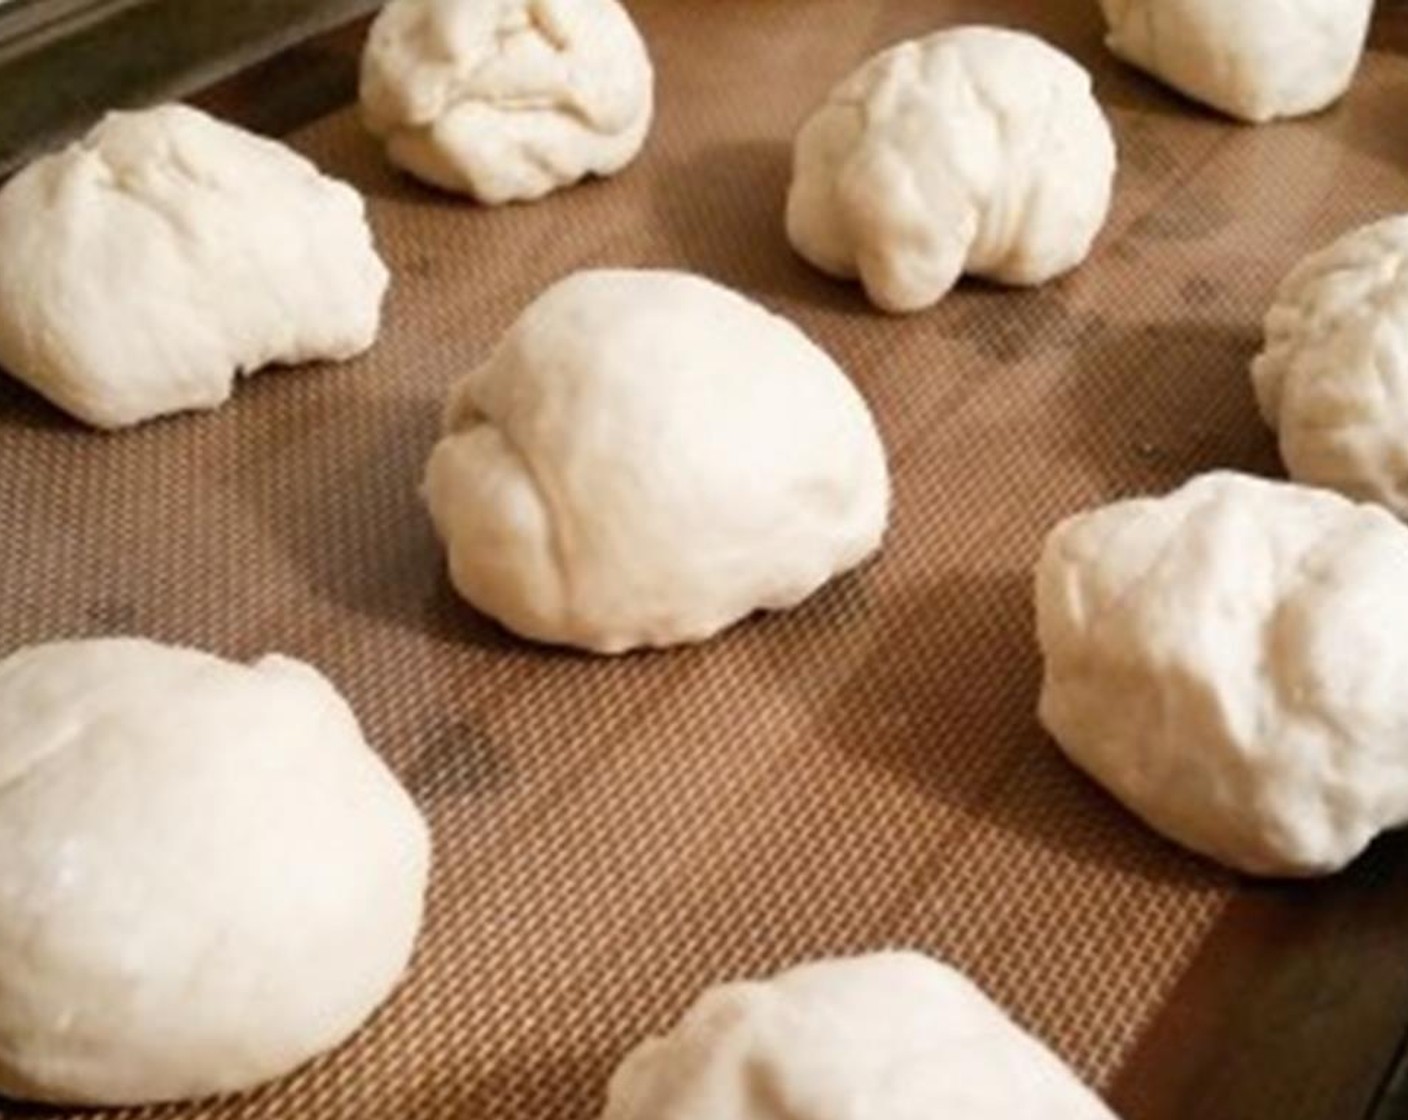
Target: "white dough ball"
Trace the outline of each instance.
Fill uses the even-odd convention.
[[[1265,322],[1266,346],[1252,365],[1252,378],[1263,418],[1278,433],[1282,457],[1291,476],[1301,482],[1332,488],[1351,497],[1377,501],[1408,519],[1408,216],[1399,216],[1358,229],[1302,261],[1281,284]]]
[[[362,60],[360,95],[364,121],[372,133],[384,140],[390,161],[430,184],[492,204],[536,199],[590,175],[608,176],[622,169],[638,154],[646,138],[653,112],[653,71],[646,48],[627,12],[616,0],[390,0],[373,25]]]
[[[836,574],[860,564],[879,547],[887,518],[888,478],[883,449],[865,403],[841,370],[794,326],[725,288],[691,275],[670,272],[586,271],[554,284],[523,312],[488,360],[462,380],[452,394],[442,437],[427,466],[423,493],[449,556],[451,580],[468,601],[523,636],[607,653],[703,640],[755,610],[793,607]]]
[[[71,414],[99,428],[118,428],[172,412],[213,408],[228,399],[236,376],[276,363],[347,359],[367,349],[375,339],[389,274],[375,252],[360,196],[284,146],[228,125],[186,106],[168,105],[144,111],[108,114],[84,139],[25,168],[0,191],[0,365]]]
[[[603,1120],[833,1120],[841,1117],[898,1120],[1113,1120],[1113,1114],[1041,1043],[1024,1032],[963,975],[915,952],[888,952],[800,965],[764,981],[728,983],[706,990],[669,1034],[645,1041],[627,1056],[611,1080]]]
[[[1232,116],[1254,123],[1318,112],[1342,96],[1354,76],[1366,38],[1373,0],[1100,0],[1110,31],[1106,41],[1113,52],[1188,96]]]
[[[868,61],[836,87],[797,135],[786,215],[788,237],[798,252],[819,269],[845,279],[860,278],[871,301],[891,313],[920,310],[939,301],[965,273],[1012,285],[1039,285],[1077,266],[1086,256],[1109,211],[1116,153],[1110,127],[1092,95],[1088,73],[1069,57],[1030,34],[988,27],[962,27],[891,47]]]
[[[1200,477],[1167,497],[1124,501],[1069,518],[1049,535],[1036,575],[1038,637],[1046,661],[1039,716],[1066,754],[1155,829],[1196,851],[1251,874],[1302,876],[1333,872],[1353,860],[1380,831],[1408,823],[1408,530],[1379,506],[1355,504],[1330,492],[1224,472]]]
[[[0,662],[0,1022],[0,1094],[53,1103],[112,1105],[198,1097],[243,1090],[278,1077],[345,1040],[387,998],[407,964],[420,923],[428,862],[428,830],[411,800],[364,740],[352,712],[325,678],[302,662],[271,655],[248,667],[198,652],[134,639],[106,639],[31,646]]]

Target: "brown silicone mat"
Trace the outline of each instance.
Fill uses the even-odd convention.
[[[1374,52],[1345,104],[1311,121],[1252,131],[1207,115],[1105,57],[1091,4],[853,0],[643,0],[632,5],[658,63],[658,122],[643,158],[624,174],[532,205],[489,212],[421,189],[388,170],[348,109],[294,135],[291,142],[367,193],[380,245],[396,276],[379,345],[342,368],[263,373],[243,386],[227,409],[108,436],[86,433],[7,380],[0,387],[0,648],[68,635],[138,632],[243,658],[276,649],[315,661],[339,684],[433,823],[436,859],[427,923],[412,975],[395,999],[351,1045],[283,1083],[235,1101],[156,1111],[159,1116],[571,1120],[595,1116],[611,1065],[636,1037],[672,1022],[701,985],[813,956],[897,945],[920,946],[964,968],[1098,1086],[1110,1087],[1240,887],[1231,878],[1150,835],[1063,762],[1033,721],[1038,680],[1027,575],[1044,530],[1072,510],[1225,466],[1276,473],[1275,445],[1256,417],[1245,373],[1272,286],[1297,256],[1349,226],[1408,205],[1408,148],[1387,125],[1408,111],[1408,61]],[[415,489],[447,385],[479,359],[520,307],[554,277],[584,265],[674,266],[704,272],[793,317],[850,371],[875,409],[892,459],[896,504],[884,556],[788,615],[753,619],[703,647],[609,661],[528,647],[455,601]],[[814,274],[790,254],[779,223],[793,129],[828,86],[879,45],[950,23],[980,19],[1036,29],[1091,67],[1122,149],[1117,205],[1092,260],[1064,282],[1021,294],[969,283],[931,313],[895,320],[870,311],[857,291]]]

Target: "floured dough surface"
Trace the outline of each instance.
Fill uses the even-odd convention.
[[[965,273],[1013,285],[1041,284],[1075,267],[1085,258],[1108,213],[1116,159],[1111,129],[1092,95],[1089,76],[1075,61],[1031,34],[974,25],[948,30],[884,50],[843,81],[802,128],[795,142],[793,176],[787,204],[787,231],[794,248],[817,268],[841,278],[859,278],[873,303],[893,313],[919,310],[938,302]]]
[[[452,393],[442,438],[429,459],[423,489],[457,588],[468,601],[523,636],[607,653],[702,640],[756,610],[789,608],[878,550],[888,515],[888,476],[883,448],[865,402],[841,370],[794,326],[722,286],[676,272],[599,270],[577,273],[549,288],[523,312],[485,363],[465,377]]]
[[[1306,258],[1282,281],[1265,321],[1265,346],[1252,367],[1252,378],[1263,418],[1278,433],[1282,457],[1293,479],[1330,488],[1354,498],[1377,501],[1408,520],[1408,216],[1396,216],[1355,230]]]
[[[1187,95],[1232,116],[1255,124],[1317,112],[1339,99],[1349,87],[1363,51],[1373,0],[1100,0],[1109,29],[1108,44],[1115,53]]]
[[[1157,830],[1188,847],[1248,873],[1297,876],[1332,872],[1352,861],[1379,832],[1408,823],[1408,530],[1378,505],[1358,505],[1328,491],[1222,472],[1201,477],[1168,496],[1119,502],[1070,518],[1050,533],[1036,575],[1038,635],[1045,660],[1040,717],[1067,755]]]
[[[385,142],[389,158],[408,172],[442,189],[468,194],[485,204],[532,200],[590,175],[609,176],[633,160],[645,141],[653,111],[653,72],[646,48],[627,12],[616,0],[390,0],[373,25],[362,60],[361,103],[366,126]]]
[[[229,398],[235,378],[269,365],[350,358],[371,346],[389,276],[374,249],[362,199],[350,186],[321,175],[311,163],[282,144],[253,135],[186,106],[168,105],[138,112],[109,114],[82,140],[29,165],[0,190],[0,365],[60,407],[95,427],[118,428],[173,412],[213,408]]]
[[[626,1057],[611,1080],[603,1120],[833,1120],[865,1117],[880,1120],[1113,1120],[1113,1114],[1041,1043],[1024,1032],[962,974],[917,953],[889,952],[799,965],[767,980],[724,984],[705,991],[670,1032],[642,1043]]]
[[[0,1025],[0,1092],[9,1097],[61,1103],[108,1105],[191,1098],[246,1089],[287,1072],[345,1040],[386,999],[407,965],[420,922],[429,858],[427,829],[413,803],[363,738],[352,712],[327,680],[306,664],[275,655],[245,666],[191,650],[132,639],[107,639],[32,646],[0,661]]]

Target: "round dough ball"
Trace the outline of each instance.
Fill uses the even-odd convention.
[[[0,1030],[0,1094],[53,1103],[111,1105],[191,1098],[243,1090],[277,1077],[343,1041],[387,998],[407,964],[421,919],[428,860],[428,832],[414,805],[361,735],[352,712],[325,678],[304,663],[274,655],[247,667],[190,650],[128,638],[55,643],[25,649],[0,662]]]
[[[190,107],[169,105],[139,112],[109,114],[81,141],[31,164],[0,190],[0,364],[62,409],[98,428],[118,428],[172,412],[213,408],[228,400],[235,378],[270,364],[349,358],[369,348],[376,336],[388,272],[374,251],[360,196],[284,146],[228,125]]]
[[[536,199],[590,175],[608,176],[622,169],[638,154],[646,138],[653,111],[653,73],[647,50],[626,10],[615,0],[390,0],[373,25],[361,65],[361,101],[364,122],[385,144],[391,162],[436,187],[470,195],[485,205]]]
[[[1236,118],[1255,123],[1317,112],[1341,97],[1350,84],[1364,46],[1373,0],[1100,0],[1110,30],[1106,42],[1113,52],[1188,96]]]
[[[1282,283],[1265,321],[1266,347],[1252,365],[1252,377],[1262,416],[1279,434],[1280,450],[1290,475],[1299,481],[1337,490],[1351,497],[1378,501],[1408,519],[1408,216],[1400,216],[1359,229],[1305,259]]]
[[[897,45],[872,58],[835,88],[798,134],[786,218],[788,235],[796,250],[819,269],[845,279],[860,278],[871,301],[891,313],[920,310],[940,300],[965,273],[1012,285],[1038,285],[1080,264],[1109,212],[1116,153],[1109,125],[1091,93],[1089,76],[1075,61],[1032,35],[994,28],[963,27]]]
[[[1046,660],[1039,717],[1066,753],[1151,826],[1181,844],[1250,874],[1301,876],[1331,872],[1348,864],[1380,831],[1408,823],[1408,530],[1378,506],[1358,505],[1327,491],[1218,472],[1197,479],[1167,497],[1121,502],[1068,519],[1047,540],[1036,576],[1038,636]]]
[[[670,1034],[644,1042],[628,1055],[611,1080],[603,1120],[830,1120],[837,1117],[920,1118],[980,1120],[1113,1120],[1113,1114],[1041,1043],[1025,1033],[962,974],[914,952],[889,952],[801,965],[765,981],[724,984],[705,991]]]
[[[587,271],[548,288],[517,320],[490,358],[455,387],[443,435],[428,463],[423,493],[448,552],[452,580],[465,599],[523,636],[607,653],[702,640],[756,610],[791,608],[835,575],[859,564],[879,547],[888,512],[888,476],[882,446],[864,400],[834,363],[791,324],[728,290],[698,277],[672,272]]]

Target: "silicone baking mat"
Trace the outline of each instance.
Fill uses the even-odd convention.
[[[1238,889],[1235,880],[1151,835],[1062,760],[1033,718],[1038,682],[1028,574],[1043,534],[1061,516],[1108,498],[1171,487],[1204,468],[1278,472],[1273,440],[1257,419],[1245,372],[1274,283],[1298,256],[1344,229],[1408,203],[1403,160],[1383,128],[1408,86],[1408,63],[1371,54],[1349,99],[1325,117],[1258,130],[1219,121],[1106,57],[1093,5],[857,0],[645,0],[632,6],[658,65],[658,119],[645,153],[626,173],[530,205],[490,211],[423,189],[390,171],[349,108],[291,136],[290,142],[366,193],[379,245],[395,275],[379,345],[349,365],[265,372],[245,382],[227,408],[110,436],[87,433],[6,379],[0,389],[0,649],[61,636],[138,633],[245,658],[275,649],[315,661],[343,690],[434,826],[435,864],[426,925],[412,972],[395,998],[351,1044],[282,1083],[238,1099],[153,1112],[166,1117],[393,1117],[575,1120],[596,1115],[612,1065],[637,1037],[673,1022],[701,986],[820,955],[913,945],[961,966],[1099,1087],[1111,1084]],[[894,474],[894,518],[882,557],[787,615],[759,617],[700,647],[607,660],[532,647],[501,632],[455,599],[415,489],[448,385],[481,358],[520,308],[555,277],[588,265],[683,267],[719,279],[793,318],[850,372],[876,411]],[[857,290],[815,274],[790,253],[780,224],[792,132],[828,87],[878,46],[946,25],[979,19],[1041,32],[1090,67],[1117,134],[1122,161],[1114,211],[1089,263],[1062,282],[1020,293],[968,282],[935,310],[900,320],[871,311]]]

